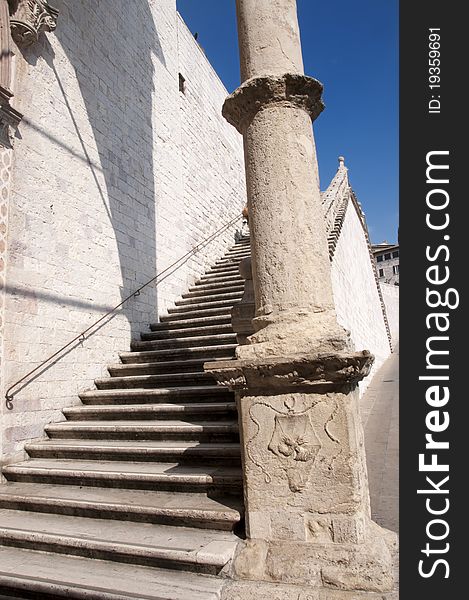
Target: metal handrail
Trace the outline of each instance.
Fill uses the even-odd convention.
[[[13,410],[13,399],[14,395],[11,391],[41,369],[48,363],[63,352],[67,348],[77,341],[83,342],[88,337],[86,334],[96,327],[100,323],[105,319],[114,313],[129,300],[139,296],[142,290],[155,281],[157,285],[167,277],[181,267],[190,257],[198,252],[203,247],[215,239],[235,223],[235,222],[243,216],[239,214],[215,232],[194,247],[184,255],[161,272],[156,275],[129,295],[104,315],[72,339],[13,384],[7,390],[5,394],[6,406],[8,410]],[[174,269],[169,273],[170,269]]]

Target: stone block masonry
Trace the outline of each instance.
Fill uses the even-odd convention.
[[[119,302],[140,285],[165,268],[241,210],[245,203],[242,139],[221,117],[221,107],[227,92],[177,12],[175,0],[129,3],[112,1],[56,0],[59,17],[56,32],[40,36],[39,42],[24,50],[14,47],[14,106],[24,114],[14,148],[6,263],[8,267],[4,317],[4,389]],[[74,348],[17,395],[13,413],[1,408],[3,439],[2,462],[9,462],[19,455],[26,441],[43,436],[44,424],[63,419],[61,408],[78,403],[77,392],[92,386],[94,378],[105,375],[105,364],[118,360],[118,354],[163,311],[233,242],[233,229],[198,254],[157,288],[149,287],[91,337]],[[179,73],[185,78],[185,94],[179,90]]]

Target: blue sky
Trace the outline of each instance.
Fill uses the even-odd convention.
[[[336,171],[338,155],[344,155],[351,183],[364,209],[373,242],[396,242],[398,220],[398,0],[297,0],[305,68],[305,72],[323,82],[326,108],[314,124],[322,189],[326,187]],[[198,40],[230,93],[240,84],[236,27],[235,0],[177,0],[178,9],[191,31],[198,33]]]

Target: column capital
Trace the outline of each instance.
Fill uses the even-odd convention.
[[[21,47],[26,47],[38,41],[39,34],[44,31],[50,32],[55,30],[57,25],[58,10],[51,6],[47,0],[8,0],[10,7],[10,18],[11,34],[14,41]]]
[[[305,110],[314,122],[325,107],[321,97],[324,86],[317,80],[311,77],[295,73],[287,73],[280,76],[270,76],[254,77],[247,80],[230,95],[225,101],[222,112],[224,118],[241,133],[245,131],[256,114],[265,107],[272,104],[288,105]]]

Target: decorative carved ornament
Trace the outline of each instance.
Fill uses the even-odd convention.
[[[293,395],[284,400],[283,405],[279,406],[267,397],[251,405],[248,411],[249,420],[254,424],[255,429],[249,428],[251,434],[246,440],[246,459],[261,470],[267,485],[278,480],[279,476],[287,481],[290,491],[294,493],[302,492],[310,483],[311,476],[319,453],[324,449],[324,444],[328,447],[323,457],[331,466],[340,452],[340,441],[329,431],[329,426],[334,420],[338,412],[337,401],[324,403],[321,396],[309,396],[306,404]]]
[[[50,32],[55,30],[57,25],[58,10],[54,8],[45,0],[8,0],[10,7],[10,16],[11,34],[14,41],[21,47],[26,47],[38,41],[40,32]]]

